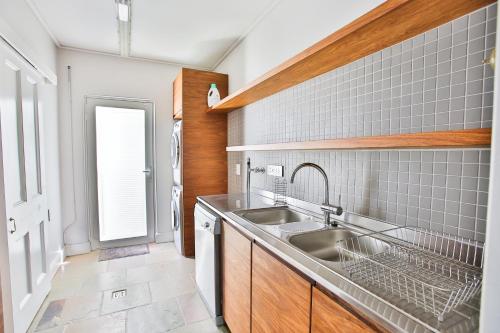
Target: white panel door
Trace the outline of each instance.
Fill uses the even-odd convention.
[[[102,106],[97,106],[95,110],[97,182],[100,242],[106,241],[147,236],[148,232],[147,224],[146,175],[149,171],[146,165],[146,141],[145,110]]]
[[[50,289],[50,280],[47,273],[46,252],[46,234],[47,212],[46,195],[44,189],[43,149],[40,144],[42,136],[39,109],[42,102],[38,100],[38,88],[43,82],[34,69],[21,60],[10,50],[0,44],[0,110],[2,157],[3,164],[6,223],[2,228],[6,228],[8,255],[2,259],[2,281],[2,285],[11,287],[7,292],[9,302],[4,306],[6,321],[13,325],[14,333],[25,332]]]

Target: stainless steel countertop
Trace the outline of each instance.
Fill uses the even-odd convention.
[[[211,209],[240,231],[260,245],[266,248],[295,268],[354,307],[367,317],[375,321],[390,331],[399,332],[478,332],[479,318],[479,299],[471,305],[462,306],[459,311],[448,314],[443,322],[439,322],[434,316],[417,309],[412,304],[393,298],[391,303],[387,301],[388,297],[381,298],[374,293],[358,285],[349,279],[348,274],[337,264],[329,263],[313,257],[286,242],[288,235],[281,234],[275,227],[269,226],[265,227],[256,225],[233,213],[240,210],[273,207],[273,200],[263,191],[261,195],[251,193],[249,205],[246,194],[233,194],[204,196],[198,197],[198,201]],[[368,233],[392,228],[396,226],[384,222],[347,214],[340,217],[339,222],[362,233]],[[305,211],[320,221],[321,213],[319,206],[301,201],[292,199],[289,206],[295,209]]]

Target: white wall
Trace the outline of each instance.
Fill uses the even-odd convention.
[[[333,0],[317,0],[313,1],[293,0],[281,0],[248,35],[238,47],[234,49],[222,63],[214,71],[229,74],[229,88],[230,94],[256,78],[315,43],[382,3],[382,0],[359,0],[355,1]]]
[[[157,224],[157,241],[172,241],[173,237],[170,225],[170,198],[172,184],[170,158],[170,140],[172,125],[172,83],[181,67],[158,63],[132,60],[99,54],[60,49],[58,55],[59,95],[62,173],[63,208],[64,234],[67,253],[72,254],[89,251],[89,227],[86,219],[84,153],[84,98],[89,95],[137,98],[152,100],[155,104],[156,112],[156,164],[158,207]],[[67,77],[67,66],[71,66],[72,83],[73,141],[71,135],[71,118],[69,105]],[[74,165],[71,152],[73,146],[74,152]]]
[[[46,185],[48,204],[51,214],[51,221],[48,225],[48,241],[47,245],[48,261],[53,273],[62,259],[63,240],[62,234],[60,180],[59,175],[59,145],[57,97],[57,86],[48,83],[40,86],[40,100],[44,103],[41,107],[43,115],[43,121],[45,141]],[[10,41],[14,41],[20,52],[30,57],[36,66],[44,70],[53,77],[56,70],[57,49],[51,38],[25,1],[0,0],[0,35]]]
[[[11,30],[16,36],[17,41],[21,42],[22,52],[27,54],[35,60],[37,66],[46,68],[55,73],[56,71],[56,46],[49,35],[35,15],[25,0],[0,0],[0,29],[2,29],[2,35],[5,33],[12,37],[7,30]],[[1,27],[3,26],[8,28],[3,29]]]
[[[500,266],[498,263],[498,257],[500,254],[500,243],[497,238],[500,233],[500,224],[497,217],[500,216],[500,205],[494,204],[500,202],[500,118],[498,114],[498,108],[500,104],[500,69],[497,64],[495,72],[493,116],[492,126],[493,130],[491,151],[489,191],[486,236],[486,246],[484,262],[483,280],[481,302],[480,327],[480,333],[498,332],[500,324],[500,318],[498,314],[500,307]],[[497,24],[496,45],[500,45],[500,34],[498,34],[498,22]],[[500,54],[496,53],[496,64],[500,59]]]

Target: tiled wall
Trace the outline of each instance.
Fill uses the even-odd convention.
[[[455,129],[491,127],[493,96],[493,70],[481,62],[491,51],[495,43],[496,19],[496,3],[403,42],[281,92],[229,114],[229,144],[235,145],[274,143]],[[487,189],[489,169],[489,150],[438,150],[434,151],[373,151],[269,152],[229,153],[229,192],[244,192],[244,178],[234,174],[234,163],[244,164],[245,157],[251,157],[253,165],[283,164],[288,179],[294,167],[301,162],[314,162],[324,167],[330,177],[330,195],[334,203],[341,194],[341,204],[346,210],[404,225],[419,225],[479,239],[484,238]],[[312,170],[302,170],[295,184],[289,186],[289,196],[313,202],[322,202],[323,185],[318,173]],[[273,189],[273,177],[254,174],[251,187],[269,190]]]

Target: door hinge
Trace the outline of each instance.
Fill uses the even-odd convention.
[[[50,210],[49,208],[47,211],[47,216],[49,223],[51,221],[51,217]]]

